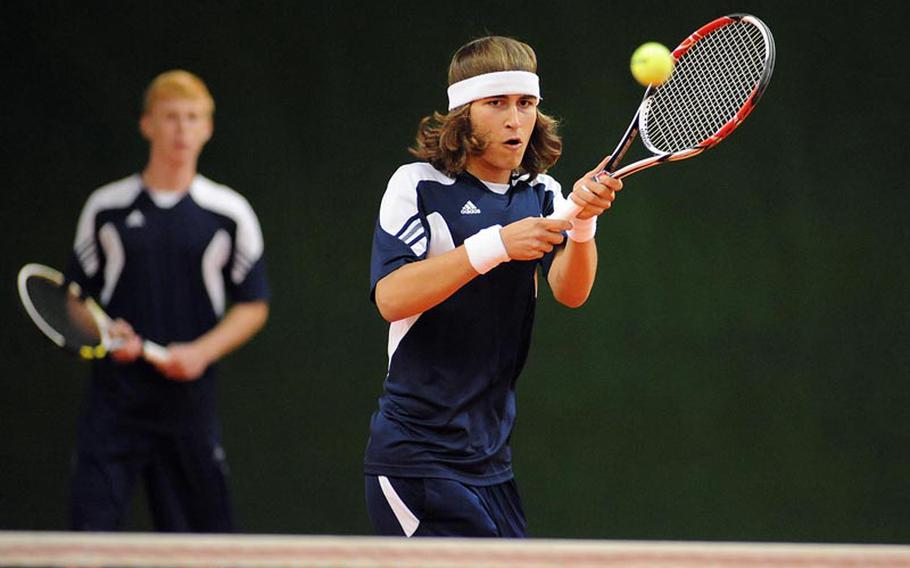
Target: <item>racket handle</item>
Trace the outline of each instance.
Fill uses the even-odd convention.
[[[583,208],[575,203],[571,198],[568,198],[560,204],[548,218],[550,219],[567,220],[572,220]]]
[[[143,357],[149,362],[155,364],[159,364],[167,362],[171,357],[167,348],[148,340],[143,340]]]
[[[584,208],[575,203],[571,198],[567,198],[548,218],[552,219],[567,220],[572,220]],[[605,165],[603,170],[592,176],[591,180],[599,183],[603,178],[611,176],[613,169],[617,164],[619,156],[617,153]]]

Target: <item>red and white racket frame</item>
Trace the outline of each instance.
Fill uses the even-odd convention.
[[[775,51],[773,37],[765,24],[754,16],[746,14],[734,14],[718,18],[706,24],[687,37],[671,52],[676,63],[692,46],[712,32],[722,27],[741,21],[749,21],[760,31],[767,46],[765,69],[761,79],[739,111],[712,135],[702,142],[691,148],[675,152],[664,153],[648,147],[652,155],[621,168],[616,169],[640,131],[640,118],[650,98],[661,86],[653,84],[648,86],[641,102],[628,128],[601,171],[592,177],[596,182],[606,176],[621,179],[638,172],[660,164],[691,158],[718,144],[737,128],[753,110],[769,84],[775,60]],[[576,204],[571,198],[567,198],[564,202],[549,218],[570,220],[581,211],[582,207]]]

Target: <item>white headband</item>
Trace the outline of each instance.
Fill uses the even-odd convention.
[[[455,83],[448,87],[449,111],[477,99],[494,96],[512,94],[533,95],[541,101],[538,75],[525,71],[505,71],[484,74],[472,77]]]

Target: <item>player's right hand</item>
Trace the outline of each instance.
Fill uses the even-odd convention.
[[[135,332],[129,323],[122,319],[118,318],[112,322],[108,330],[111,338],[118,346],[111,351],[111,357],[116,361],[122,363],[129,363],[134,361],[142,355],[143,348],[141,339]]]
[[[571,222],[562,220],[533,217],[529,217],[505,226],[500,231],[500,235],[509,257],[514,260],[531,260],[540,258],[545,254],[553,250],[554,246],[562,243],[564,238],[562,232],[571,229]]]
[[[603,214],[606,210],[610,209],[617,193],[622,190],[623,185],[621,180],[614,178],[607,174],[601,175],[602,170],[611,157],[607,155],[597,167],[575,182],[569,198],[583,209],[575,215],[577,219],[583,220]]]

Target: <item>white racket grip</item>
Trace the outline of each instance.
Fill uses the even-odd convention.
[[[143,342],[143,357],[149,362],[155,364],[161,364],[166,363],[170,358],[169,350],[165,347],[145,339]]]
[[[571,198],[571,193],[560,205],[556,207],[554,211],[548,218],[562,220],[572,220],[584,208],[581,206],[576,204]],[[603,170],[592,176],[592,180],[599,183],[602,178],[612,175],[607,171]]]
[[[556,207],[554,211],[548,218],[568,221],[574,219],[577,214],[582,210],[582,206],[577,205],[571,198],[567,198]]]

